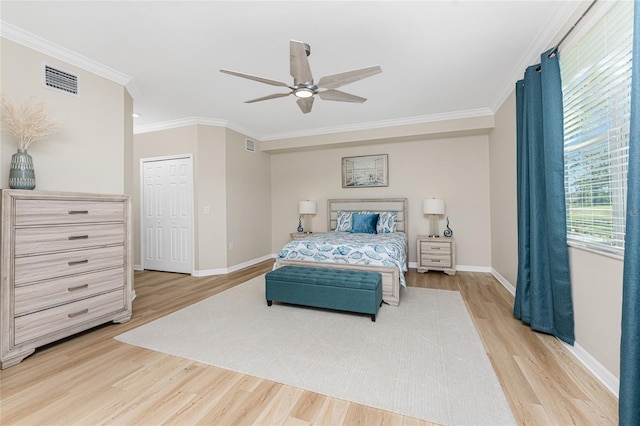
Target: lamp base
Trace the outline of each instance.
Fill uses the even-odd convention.
[[[438,220],[436,215],[431,215],[430,222],[430,233],[429,237],[438,238],[440,237],[438,229]]]
[[[308,215],[304,215],[304,217],[305,223],[304,221],[305,229],[306,229],[305,233],[310,234],[312,233],[311,224],[311,219],[310,215],[306,214]]]

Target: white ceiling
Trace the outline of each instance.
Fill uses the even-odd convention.
[[[511,91],[516,81],[541,52],[549,48],[581,5],[579,1],[508,1],[460,0],[452,1],[283,1],[102,1],[4,1],[0,2],[3,35],[15,39],[15,33],[25,31],[112,69],[131,79],[128,86],[134,97],[134,110],[141,115],[135,119],[136,131],[148,130],[168,123],[196,117],[230,124],[257,138],[266,139],[359,126],[413,122],[493,113]],[[225,68],[292,84],[289,72],[289,38],[311,44],[310,66],[316,82],[321,76],[380,64],[382,73],[339,89],[369,99],[363,104],[335,102],[316,99],[311,114],[302,114],[292,96],[251,104],[244,101],[287,90],[220,73],[218,69]]]

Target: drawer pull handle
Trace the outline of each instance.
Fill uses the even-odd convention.
[[[441,250],[441,247],[432,247],[432,250]]]
[[[68,265],[71,266],[82,264],[85,264],[89,262],[88,258],[83,260],[75,261],[70,261],[69,260]]]
[[[81,315],[86,314],[89,312],[88,308],[86,308],[82,310],[77,312],[71,313],[68,314],[68,318],[73,318]]]
[[[69,213],[67,214],[88,214],[88,210],[71,210],[67,212]]]
[[[441,262],[441,260],[439,259],[433,259],[430,261],[435,262]]]
[[[87,239],[90,237],[87,235],[79,235],[75,236],[70,236],[69,235],[68,240],[74,240]]]
[[[71,292],[79,290],[88,288],[89,285],[87,284],[83,284],[85,285],[73,286],[75,287],[70,287],[66,290],[69,292]]]

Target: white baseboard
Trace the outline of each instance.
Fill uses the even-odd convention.
[[[515,286],[514,286],[493,268],[491,268],[491,273],[511,294],[515,296]]]
[[[253,265],[269,259],[275,258],[277,256],[275,254],[265,255],[265,256],[245,262],[226,268],[220,268],[204,270],[196,270],[194,269],[191,275],[198,277],[208,276],[219,275],[227,274]],[[135,270],[140,271],[144,270],[142,265],[134,265],[133,268]]]
[[[194,270],[192,274],[194,276],[200,277],[205,276],[219,275],[231,273],[267,260],[275,258],[275,254],[270,254],[258,258],[225,268],[221,268],[205,270]]]
[[[467,272],[475,272],[490,273],[491,271],[491,267],[481,266],[457,265],[456,265],[456,271]]]
[[[565,347],[570,352],[617,398],[619,398],[619,379],[611,373],[586,351],[586,350],[576,343],[572,346],[558,339]]]
[[[558,339],[568,351],[574,355],[616,398],[618,398],[619,392],[619,379],[617,378],[583,348],[577,343],[572,346]],[[494,269],[491,267],[491,273],[511,294],[515,296],[515,287]]]

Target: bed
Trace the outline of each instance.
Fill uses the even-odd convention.
[[[327,201],[327,218],[329,232],[312,234],[305,238],[292,241],[283,247],[276,259],[274,269],[285,265],[312,266],[330,268],[374,271],[382,273],[383,299],[386,303],[396,306],[399,304],[400,286],[405,286],[404,274],[407,270],[408,263],[407,252],[407,198],[391,198],[389,199],[331,199]],[[377,213],[386,219],[393,217],[395,223],[394,232],[384,232],[377,234],[345,232],[345,218],[354,213]],[[379,223],[379,231],[390,231]]]

